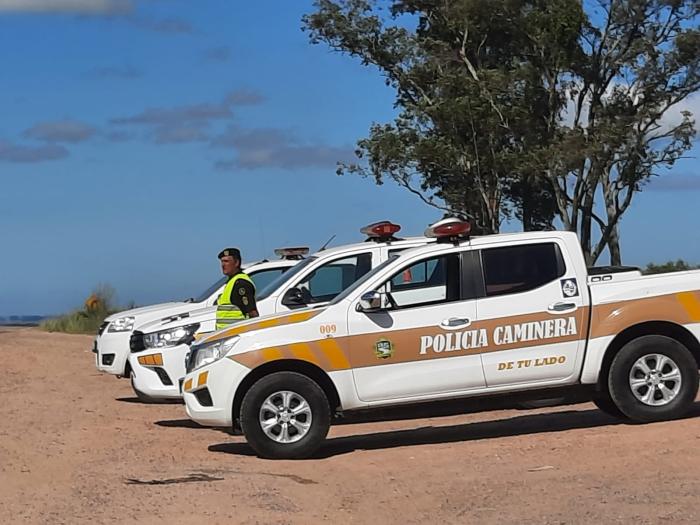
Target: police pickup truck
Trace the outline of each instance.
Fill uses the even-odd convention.
[[[156,304],[120,312],[107,317],[99,329],[93,345],[96,368],[100,371],[120,377],[129,377],[131,370],[128,361],[130,350],[130,338],[135,328],[154,320],[168,319],[173,317],[181,318],[191,313],[213,305],[220,294],[228,278],[224,276],[197,297],[184,301]],[[263,287],[300,261],[300,257],[283,257],[279,260],[259,262],[247,265],[244,269],[257,285]]]
[[[468,238],[469,224],[449,219],[435,224],[425,233],[439,242],[393,255],[322,308],[303,310],[241,323],[196,342],[191,349],[183,390],[188,416],[200,424],[240,429],[259,456],[273,458],[298,458],[312,455],[325,439],[333,416],[355,411],[425,402],[512,393],[524,397],[538,389],[585,389],[601,410],[632,421],[647,422],[680,417],[688,411],[697,395],[700,354],[700,271],[642,277],[638,271],[588,272],[576,235],[568,232],[538,232]]]
[[[261,316],[284,312],[296,311],[308,307],[322,307],[357,280],[395,254],[401,251],[434,242],[436,240],[424,237],[400,238],[396,237],[402,226],[386,221],[367,225],[359,231],[368,238],[363,242],[322,250],[310,256],[289,271],[281,275],[257,294],[257,309]],[[158,319],[139,327],[132,337],[129,362],[132,373],[132,386],[137,396],[144,401],[153,401],[182,398],[181,385],[185,372],[185,358],[189,351],[190,335],[214,332],[215,328],[216,307],[214,306],[180,318]]]

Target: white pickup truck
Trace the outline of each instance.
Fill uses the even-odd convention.
[[[100,371],[120,377],[129,377],[131,371],[128,361],[130,350],[130,338],[135,328],[152,321],[173,318],[182,318],[190,313],[213,305],[220,294],[227,279],[225,275],[197,297],[184,301],[157,304],[119,312],[106,318],[99,328],[93,346],[96,368]],[[263,287],[297,263],[300,259],[283,257],[279,260],[260,262],[246,265],[245,270],[251,277],[257,286]]]
[[[333,416],[361,410],[507,393],[525,398],[535,392],[586,390],[602,411],[642,423],[680,417],[692,406],[697,394],[700,353],[700,271],[642,277],[638,271],[589,271],[586,267],[576,235],[568,232],[538,232],[468,238],[468,224],[446,219],[429,228],[426,235],[438,238],[438,243],[395,254],[322,308],[304,310],[245,322],[193,343],[184,382],[184,398],[188,415],[197,423],[241,430],[258,455],[273,458],[297,458],[312,455],[325,438]]]
[[[367,241],[322,250],[310,256],[289,271],[281,275],[257,294],[257,309],[261,316],[298,310],[311,306],[318,308],[325,305],[350,285],[394,254],[404,250],[435,242],[425,237],[399,238],[395,237],[401,227],[386,220],[363,227],[360,231],[367,236]],[[190,333],[202,334],[215,331],[216,306],[211,306],[182,317],[174,316],[170,319],[156,319],[139,327],[131,340],[131,354],[128,359],[132,375],[132,386],[137,396],[144,401],[155,401],[182,398],[181,383],[186,371],[185,362],[191,340],[186,336]]]

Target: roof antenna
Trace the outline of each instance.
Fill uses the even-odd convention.
[[[322,251],[326,249],[327,247],[336,236],[334,233],[328,240],[318,251]]]

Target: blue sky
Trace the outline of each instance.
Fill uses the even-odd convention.
[[[359,226],[386,217],[402,223],[405,234],[418,234],[441,214],[394,185],[376,186],[371,180],[335,175],[335,161],[350,157],[357,139],[366,136],[370,124],[393,119],[393,95],[377,72],[321,46],[312,46],[301,29],[300,16],[312,10],[312,1],[148,0],[0,0],[0,223],[3,250],[0,260],[0,314],[52,314],[79,306],[95,285],[107,282],[117,290],[119,301],[145,303],[193,295],[220,275],[216,254],[223,246],[239,245],[248,261],[272,255],[275,246],[306,244],[316,249],[335,233],[335,244],[360,240]],[[670,175],[653,183],[635,202],[622,224],[623,259],[629,265],[680,258],[700,263],[697,159],[681,161]]]

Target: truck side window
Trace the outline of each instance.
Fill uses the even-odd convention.
[[[271,282],[278,277],[283,273],[289,268],[278,268],[266,270],[263,270],[253,273],[250,277],[253,281],[255,285],[256,291],[261,290],[267,286]]]
[[[484,249],[481,254],[485,285],[485,292],[488,297],[526,292],[540,287],[557,279],[565,274],[566,268],[560,249],[556,243],[542,243],[540,244],[528,244],[498,248]]]
[[[415,263],[401,270],[390,279],[390,293],[397,307],[402,308],[439,303],[458,300],[460,295],[459,272],[459,257],[455,254],[450,254],[423,260]]]
[[[310,304],[330,301],[361,277],[370,271],[372,267],[372,253],[364,253],[332,261],[316,269],[298,285],[304,297],[306,304]]]

